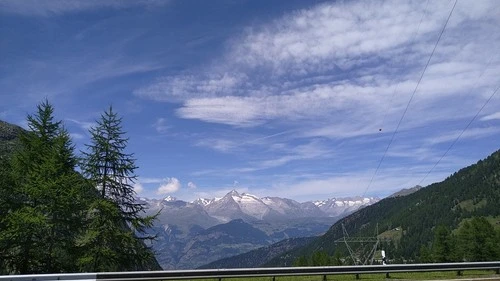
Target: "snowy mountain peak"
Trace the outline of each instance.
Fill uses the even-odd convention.
[[[195,200],[190,203],[199,205],[203,206],[206,206],[210,204],[215,201],[217,200],[215,199],[199,198]]]
[[[241,195],[234,189],[230,191],[227,195],[231,196],[235,196],[239,197]]]
[[[240,193],[235,190],[231,190],[221,198],[199,198],[191,202],[179,201],[176,197],[168,196],[163,199],[158,199],[136,198],[139,202],[147,204],[150,209],[173,208],[179,208],[178,212],[197,212],[201,210],[211,217],[222,222],[226,222],[235,219],[243,219],[247,220],[251,218],[259,220],[278,219],[298,217],[335,217],[348,214],[362,207],[378,202],[379,198],[365,198],[361,197],[341,198],[332,198],[325,200],[311,201],[300,203],[294,200],[278,197],[261,197],[246,193]],[[169,204],[174,202],[177,204]]]
[[[163,201],[168,202],[172,202],[177,201],[177,198],[170,196],[168,196],[164,198]]]

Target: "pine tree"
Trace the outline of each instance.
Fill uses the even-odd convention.
[[[460,247],[460,251],[459,252],[462,259],[466,261],[483,261],[494,260],[497,258],[496,253],[498,246],[496,242],[495,244],[496,234],[494,228],[484,217],[474,217],[467,222],[466,220],[458,232],[458,239]]]
[[[10,169],[8,159],[1,157],[0,158],[0,275],[8,274],[7,263],[8,254],[5,250],[9,247],[7,241],[1,237],[4,233],[4,231],[7,227],[6,221],[2,218],[5,218],[12,208],[11,191],[12,184],[10,180],[10,176],[9,171]]]
[[[140,269],[145,267],[144,262],[154,260],[153,254],[144,244],[142,240],[155,238],[146,234],[147,228],[151,227],[155,216],[144,216],[144,205],[136,202],[133,184],[136,180],[134,159],[132,155],[125,152],[128,140],[124,135],[121,125],[122,120],[110,107],[97,122],[97,126],[90,129],[91,139],[91,144],[87,146],[87,152],[83,152],[82,171],[99,193],[98,199],[94,201],[87,215],[88,223],[87,231],[80,239],[80,246],[86,249],[86,253],[79,261],[80,265],[83,270],[99,271]]]
[[[316,251],[318,252],[314,252],[311,259],[312,261],[312,265],[315,266],[325,266],[330,265],[330,258],[328,254],[324,251]]]
[[[72,249],[76,235],[81,227],[83,208],[85,197],[85,192],[82,179],[75,171],[77,160],[73,153],[74,149],[68,133],[64,128],[61,121],[54,121],[53,108],[47,100],[37,106],[37,114],[28,116],[28,123],[29,131],[21,134],[20,140],[21,146],[15,153],[9,166],[10,171],[7,202],[8,210],[1,220],[6,227],[0,230],[0,245],[6,268],[9,273],[42,273],[70,271],[75,271],[75,253]]]
[[[434,239],[432,245],[432,257],[434,262],[449,262],[452,253],[451,246],[451,234],[448,228],[443,225],[440,225],[436,227]]]

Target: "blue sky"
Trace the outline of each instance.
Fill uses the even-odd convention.
[[[500,84],[500,4],[496,1],[458,1],[419,85],[419,80],[455,1],[234,1],[132,1],[0,0],[0,119],[24,126],[26,114],[34,112],[36,104],[45,98],[54,104],[57,118],[63,120],[79,150],[89,141],[88,128],[110,104],[123,118],[123,127],[130,139],[128,149],[137,159],[139,181],[136,187],[140,196],[160,198],[169,195],[185,200],[222,195],[231,189],[263,196],[282,196],[300,201],[359,195],[386,196],[400,189],[442,180],[455,171],[485,157],[500,148],[500,94],[494,95],[467,129],[463,131]],[[432,168],[461,133],[461,137],[436,167]]]

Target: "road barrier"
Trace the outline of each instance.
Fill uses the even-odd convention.
[[[499,275],[500,265],[500,261],[493,262],[442,263],[420,264],[402,264],[380,265],[344,266],[299,267],[263,268],[218,269],[183,270],[161,271],[119,272],[85,273],[59,274],[12,275],[0,276],[0,281],[38,281],[61,280],[77,280],[81,281],[100,280],[112,281],[125,280],[135,281],[158,280],[210,279],[216,279],[221,280],[225,278],[254,277],[270,277],[287,276],[303,276],[322,275],[325,281],[328,275],[337,275],[354,274],[358,277],[360,274],[383,273],[387,275],[391,273],[414,272],[425,272],[454,271],[461,272],[467,270],[495,270]]]

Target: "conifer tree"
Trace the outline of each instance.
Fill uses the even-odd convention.
[[[435,262],[449,262],[452,252],[450,243],[451,239],[451,234],[448,228],[443,225],[439,225],[436,229],[432,246],[432,257]]]
[[[467,261],[485,261],[497,259],[496,253],[498,246],[495,242],[495,231],[492,225],[483,217],[474,217],[469,221],[465,221],[463,225],[458,232],[458,239],[460,247],[460,255],[462,260]]]
[[[124,135],[121,125],[122,120],[110,107],[97,122],[97,126],[90,129],[91,139],[91,144],[87,146],[87,152],[83,152],[82,170],[86,178],[88,178],[99,194],[98,199],[94,201],[87,215],[88,221],[87,232],[80,238],[80,246],[86,249],[86,253],[80,260],[80,265],[83,270],[100,271],[141,269],[145,266],[144,262],[155,261],[152,253],[141,240],[154,238],[146,234],[147,228],[151,227],[155,216],[144,216],[144,205],[136,202],[135,198],[134,183],[136,179],[135,171],[136,167],[133,155],[125,152],[128,140]]]
[[[21,134],[20,139],[20,148],[15,152],[9,167],[10,168],[6,214],[0,218],[6,227],[0,230],[0,245],[6,269],[9,273],[50,273],[76,270],[75,263],[76,257],[72,249],[76,235],[81,227],[81,220],[85,194],[82,179],[75,171],[77,160],[73,153],[74,149],[68,133],[64,128],[61,121],[54,121],[52,106],[47,100],[38,105],[36,115],[28,115],[28,123],[29,131]]]

